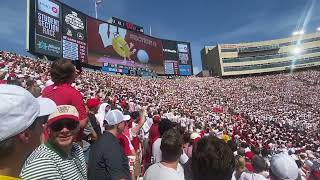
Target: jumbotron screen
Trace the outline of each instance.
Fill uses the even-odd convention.
[[[27,48],[29,52],[39,55],[44,55],[56,58],[63,58],[88,64],[94,66],[102,67],[106,66],[115,67],[123,67],[123,69],[147,69],[158,74],[177,75],[192,75],[192,63],[190,43],[160,39],[126,29],[91,17],[73,8],[58,1],[50,0],[28,0],[28,4],[27,41]]]

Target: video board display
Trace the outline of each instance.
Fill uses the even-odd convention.
[[[87,58],[87,52],[86,15],[57,1],[49,0],[29,0],[28,4],[30,5],[29,10],[29,17],[35,19],[29,19],[29,32],[32,34],[29,34],[29,42],[28,43],[32,46],[28,49],[33,53],[46,55],[58,58],[63,58],[73,60],[79,60],[83,63]],[[30,38],[31,37],[35,39]]]
[[[37,0],[35,11],[36,15],[35,16],[35,51],[39,53],[46,54],[56,57],[61,57],[61,28],[62,30],[61,23],[61,4],[58,2],[52,2],[48,0]]]
[[[173,41],[171,40],[163,40],[163,48],[164,60],[165,74],[180,75],[186,76],[187,75],[192,75],[192,63],[191,58],[190,43]]]
[[[168,40],[164,40],[143,34],[143,28],[135,25],[133,29],[131,24],[116,18],[114,22],[110,23],[90,17],[83,13],[56,0],[27,0],[28,7],[27,10],[29,18],[27,22],[27,48],[29,52],[38,55],[46,55],[54,59],[63,58],[71,60],[98,67],[104,67],[104,63],[112,64],[117,68],[116,72],[123,73],[128,73],[132,70],[141,70],[159,74],[178,75],[192,75],[192,61],[191,56],[190,43]]]
[[[126,66],[143,67],[147,66],[151,69],[158,73],[164,73],[163,65],[162,40],[142,34],[127,30],[117,26],[92,18],[88,17],[87,22],[88,30],[87,28],[88,40],[88,49],[89,53],[88,64],[97,66],[101,66],[102,63],[115,63]]]

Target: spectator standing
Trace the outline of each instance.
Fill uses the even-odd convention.
[[[130,120],[130,115],[125,115],[119,110],[111,110],[106,114],[105,118],[106,124],[105,126],[106,130],[103,135],[99,138],[97,142],[92,145],[90,152],[89,160],[88,177],[89,180],[103,179],[106,180],[130,180],[131,178],[130,174],[129,167],[128,159],[123,150],[117,138],[118,135],[123,132],[125,127],[126,121]]]
[[[174,129],[169,129],[171,130],[166,131],[163,136],[161,142],[161,146],[160,146],[162,153],[162,161],[154,164],[149,167],[146,172],[144,178],[144,180],[162,180],[166,179],[179,180],[184,180],[184,171],[182,167],[179,163],[179,161],[180,157],[183,152],[183,140],[182,136],[179,131],[178,131]]]
[[[40,145],[40,136],[43,131],[42,125],[47,121],[47,115],[55,111],[56,107],[55,103],[49,99],[43,98],[35,98],[26,90],[18,86],[10,85],[0,85],[0,151],[0,180],[13,180],[18,179],[24,161],[27,157],[36,147]]]
[[[99,106],[98,111],[95,115],[96,118],[99,123],[101,131],[101,133],[102,135],[105,130],[104,125],[104,123],[103,125],[105,119],[104,119],[106,114],[111,110],[111,105],[107,103],[103,103]]]
[[[270,163],[270,175],[272,180],[280,180],[284,179],[289,180],[300,180],[301,178],[300,174],[299,173],[299,169],[294,159],[286,153],[284,152],[277,154],[272,156]]]
[[[89,111],[88,118],[89,118],[89,122],[90,122],[98,138],[99,137],[102,135],[102,134],[100,125],[96,117],[95,118],[95,114],[99,113],[98,112],[98,109],[101,103],[99,99],[93,98],[94,99],[89,99],[87,102],[87,106]]]
[[[57,105],[70,105],[75,107],[79,113],[80,127],[83,130],[86,126],[88,119],[84,101],[82,96],[80,92],[71,86],[75,79],[76,75],[75,68],[71,62],[71,61],[61,59],[53,62],[51,66],[50,73],[52,80],[55,83],[43,89],[42,96],[52,99]],[[77,141],[81,141],[80,135],[77,139]]]
[[[161,145],[162,135],[168,130],[174,128],[175,125],[168,119],[162,119],[159,124],[159,129],[160,135],[161,137],[156,140],[153,144],[152,149],[152,154],[154,159],[154,163],[157,163],[162,161],[162,152],[160,147]],[[188,157],[184,152],[181,154],[180,161],[183,165],[184,164],[188,161]]]
[[[267,180],[267,179],[269,175],[267,171],[267,164],[263,158],[255,154],[252,160],[252,164],[254,169],[254,172],[250,173],[251,172],[246,172],[242,173],[239,179],[240,180]]]
[[[89,111],[88,116],[89,120],[86,127],[84,129],[84,133],[83,131],[84,136],[82,140],[82,144],[83,152],[85,157],[86,163],[88,163],[90,148],[91,144],[93,143],[102,135],[100,126],[96,119],[95,114],[97,113],[99,105],[100,105],[100,100],[96,98],[92,98],[92,99],[87,100],[87,107]]]
[[[57,107],[57,110],[49,116],[48,124],[49,130],[49,137],[48,141],[44,144],[40,145],[37,149],[33,151],[26,161],[22,169],[21,173],[21,177],[26,180],[49,179],[58,179],[79,180],[83,180],[87,179],[87,170],[85,161],[82,149],[79,145],[73,142],[80,128],[79,123],[79,114],[74,106],[66,105],[62,105]]]

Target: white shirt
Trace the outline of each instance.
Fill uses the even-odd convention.
[[[157,164],[154,164],[148,168],[144,176],[144,180],[184,180],[184,171],[181,165],[179,164],[178,163],[177,169],[170,168],[165,166],[160,163],[155,163]]]
[[[243,172],[240,177],[239,180],[269,180],[266,178],[262,175],[254,173],[251,173]]]

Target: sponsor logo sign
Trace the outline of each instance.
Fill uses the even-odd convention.
[[[189,53],[189,49],[187,44],[178,44],[178,52],[187,53]]]
[[[55,17],[58,18],[60,17],[60,9],[59,5],[49,0],[38,0],[38,10],[39,10],[50,15]]]

